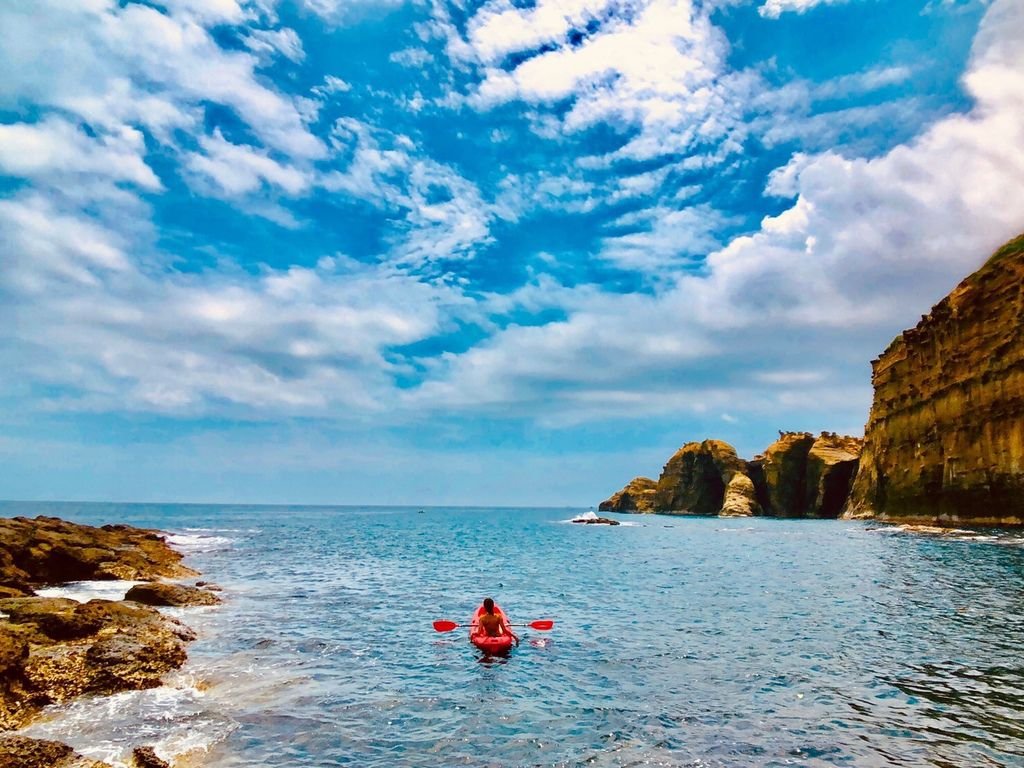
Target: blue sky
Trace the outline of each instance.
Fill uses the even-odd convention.
[[[1013,0],[493,0],[467,3],[388,0],[40,0],[0,6],[0,488],[0,498],[238,502],[591,505],[639,474],[653,475],[681,443],[716,436],[751,457],[784,428],[861,433],[871,400],[869,361],[1004,241],[1024,229],[1024,6]]]

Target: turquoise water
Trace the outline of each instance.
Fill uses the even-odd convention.
[[[173,531],[194,567],[225,588],[226,605],[177,613],[201,633],[185,670],[165,689],[83,702],[55,710],[29,732],[62,738],[94,756],[120,761],[131,744],[154,742],[166,757],[191,751],[212,766],[1024,766],[1024,540],[1018,535],[934,537],[904,533],[856,522],[622,516],[619,527],[570,525],[566,521],[581,510],[537,509],[344,508],[2,504],[0,515],[48,513],[88,523],[125,522]],[[461,630],[442,635],[431,631],[434,618],[464,621],[485,595],[493,595],[516,622],[553,618],[553,632],[523,631],[523,644],[506,659],[482,659]]]

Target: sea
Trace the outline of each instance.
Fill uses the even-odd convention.
[[[618,515],[621,526],[572,524],[585,509],[247,506],[4,502],[0,516],[48,514],[88,524],[125,523],[162,529],[204,579],[223,587],[223,606],[166,610],[198,631],[185,667],[156,689],[81,700],[49,709],[24,734],[64,741],[88,756],[126,767],[133,746],[148,745],[177,766],[260,767],[625,766],[750,767],[823,766],[1024,766],[1024,535],[1010,532],[965,532],[935,536],[867,522]],[[486,657],[469,644],[465,628],[441,634],[431,626],[438,619],[465,623],[484,597],[491,595],[515,623],[552,620],[550,632],[520,627],[522,643],[506,657]],[[52,588],[44,594],[119,599],[129,583],[86,582]]]

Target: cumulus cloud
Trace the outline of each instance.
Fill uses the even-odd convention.
[[[568,319],[542,327],[510,327],[465,354],[447,356],[435,379],[409,397],[444,400],[452,408],[493,408],[502,403],[528,403],[551,419],[703,408],[780,410],[832,407],[848,412],[851,401],[865,412],[869,396],[867,361],[975,268],[994,247],[1024,229],[1024,57],[1024,7],[1012,0],[1000,0],[991,6],[978,34],[964,84],[975,103],[970,113],[941,119],[911,142],[876,158],[847,158],[835,152],[799,156],[772,177],[769,192],[796,195],[792,208],[765,220],[757,233],[737,238],[708,257],[704,272],[682,276],[654,295],[616,296],[598,293],[568,311]]]

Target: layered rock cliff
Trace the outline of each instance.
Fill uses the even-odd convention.
[[[864,452],[845,516],[916,522],[991,525],[1024,525],[1024,239],[1022,235],[996,252],[989,261],[931,310],[915,328],[900,334],[871,366],[875,397],[867,425]]]

